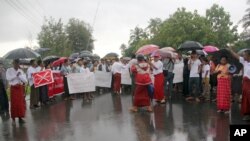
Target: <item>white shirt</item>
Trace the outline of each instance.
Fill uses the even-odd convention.
[[[244,72],[243,77],[246,77],[250,79],[250,62],[247,62],[246,59],[245,61],[243,57],[240,57],[239,59],[240,63],[242,63],[244,68]]]
[[[153,66],[153,74],[155,75],[159,74],[163,72],[163,64],[159,59],[157,62],[153,62],[153,64],[156,68],[156,70]]]
[[[30,66],[27,71],[27,75],[30,87],[31,86],[34,84],[33,81],[32,74],[38,72],[39,72],[38,69],[31,66]]]
[[[190,73],[190,77],[200,77],[199,72],[199,66],[201,65],[201,61],[198,59],[194,61],[193,60],[189,60],[188,64],[191,64]]]
[[[206,79],[207,78],[211,77],[210,76],[210,66],[207,64],[203,66],[202,71],[202,78],[205,78],[206,73],[208,72]]]
[[[18,69],[17,71],[13,68],[9,68],[8,70],[7,68],[6,77],[6,78],[11,86],[17,85],[18,84],[27,83],[26,75],[24,73],[21,69]],[[17,75],[19,71],[20,73],[20,74],[18,77]]]
[[[112,66],[111,71],[113,74],[120,73],[121,74],[123,66],[120,62],[115,62]]]
[[[79,74],[80,73],[89,73],[90,71],[88,67],[87,68],[81,67],[80,68]]]

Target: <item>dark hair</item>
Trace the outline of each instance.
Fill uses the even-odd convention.
[[[209,62],[207,58],[205,57],[204,57],[201,59],[207,63]]]
[[[43,63],[42,60],[38,60],[37,63],[37,65],[41,65]]]
[[[219,59],[226,58],[224,59],[228,60],[228,57],[226,56],[221,56],[221,58]]]
[[[36,60],[30,60],[30,64],[32,65],[35,61]]]
[[[136,56],[137,55],[133,54],[131,56],[132,59],[136,58]]]
[[[15,59],[14,58],[13,63],[19,64],[20,62],[20,60],[19,59]]]
[[[66,59],[65,58],[64,63],[66,63],[70,60],[68,59]]]
[[[245,52],[249,57],[250,55],[250,48],[249,50],[245,50]]]
[[[138,54],[137,56],[137,60],[140,61],[144,61],[145,59],[143,55],[142,54]]]
[[[196,50],[192,50],[191,54],[197,54]]]
[[[119,61],[119,58],[116,58],[113,60],[118,61]]]

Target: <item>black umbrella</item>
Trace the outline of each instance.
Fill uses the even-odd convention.
[[[219,62],[221,57],[226,56],[228,59],[228,63],[232,65],[230,66],[235,66],[236,68],[235,74],[236,72],[236,74],[239,73],[239,72],[242,68],[243,67],[241,63],[240,64],[239,60],[234,57],[231,53],[231,52],[226,49],[221,49],[221,50],[211,53],[210,54],[214,57],[215,57],[218,62]]]
[[[52,50],[48,48],[39,48],[35,50],[34,51],[38,53],[41,53]]]
[[[196,53],[199,55],[203,56],[207,56],[208,55],[205,51],[201,50],[196,50]],[[189,54],[193,53],[191,52],[193,51],[188,51]]]
[[[43,62],[53,62],[59,59],[61,57],[55,56],[46,56],[48,57],[43,58]]]
[[[177,49],[181,51],[187,50],[185,51],[194,50],[202,50],[203,48],[203,47],[199,42],[191,41],[187,41],[180,45],[181,46]]]
[[[84,53],[88,54],[92,54],[92,52],[87,50],[83,50],[85,51],[81,51],[80,54],[84,54]]]
[[[73,53],[68,57],[73,60],[79,57],[80,53]]]
[[[92,54],[86,53],[82,53],[78,56],[82,58],[87,57],[92,58],[94,56]]]
[[[100,56],[96,54],[94,54],[93,57],[94,60],[100,60]]]
[[[106,54],[104,58],[109,59],[119,58],[117,57],[120,56],[116,53],[112,53],[114,52]]]
[[[243,55],[246,50],[250,50],[250,49],[243,49],[239,51],[238,50],[238,55],[243,56]]]
[[[22,48],[18,48],[20,49],[16,49],[9,52],[2,58],[7,59],[23,59],[32,58],[36,58],[40,57],[40,54],[36,53],[37,52],[30,50],[32,49]]]
[[[20,65],[31,65],[30,62],[32,59],[20,59],[19,61]]]

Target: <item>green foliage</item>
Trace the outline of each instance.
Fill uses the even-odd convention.
[[[206,16],[207,20],[210,24],[212,27],[212,33],[213,37],[211,40],[217,47],[224,48],[228,43],[232,43],[237,40],[238,36],[237,31],[237,26],[233,26],[233,24],[230,20],[230,14],[226,12],[225,11],[223,7],[219,7],[219,5],[214,4],[211,8],[206,11]]]
[[[71,18],[73,19],[70,19],[67,25],[65,30],[66,30],[67,35],[69,42],[70,47],[73,52],[79,52],[84,50],[88,50],[92,52],[93,48],[94,48],[93,44],[93,40],[92,38],[90,25],[89,25],[84,22],[77,19]]]
[[[49,55],[68,56],[72,53],[74,52],[78,52],[83,50],[87,50],[92,51],[94,47],[93,45],[93,41],[90,26],[82,21],[73,18],[69,20],[67,25],[65,27],[60,18],[57,22],[55,19],[51,18],[49,19],[45,19],[45,23],[43,25],[41,29],[41,31],[38,35],[38,42],[41,48],[50,48],[50,51],[47,52],[43,55],[45,56]]]
[[[54,20],[56,19],[51,18],[48,20],[49,19],[45,19],[45,24],[41,27],[41,31],[38,35],[38,41],[41,48],[50,48],[51,50],[47,53],[44,55],[57,55],[62,56],[69,55],[69,46],[67,37],[65,32],[64,31],[64,27],[61,19],[60,19],[57,21]]]
[[[179,45],[188,40],[197,41],[204,45],[213,45],[221,48],[225,47],[229,43],[233,43],[238,40],[237,28],[230,20],[230,15],[224,9],[224,8],[217,5],[213,5],[210,9],[206,10],[206,16],[200,16],[196,10],[192,12],[188,11],[184,8],[178,8],[176,12],[174,13],[168,18],[162,21],[162,20],[158,18],[150,19],[148,26],[144,29],[137,27],[133,30],[131,30],[130,39],[128,43],[128,48],[124,51],[126,56],[130,56],[131,54],[136,52],[140,47],[146,44],[155,44],[161,47],[172,46],[170,47],[178,48]]]

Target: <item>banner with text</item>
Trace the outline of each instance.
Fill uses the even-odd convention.
[[[95,76],[93,72],[88,72],[90,73],[73,73],[68,75],[67,77],[69,92],[70,94],[81,93],[87,92],[91,92],[95,91]]]
[[[95,84],[98,88],[99,87],[111,88],[112,74],[113,73],[109,72],[96,71],[95,74]]]

